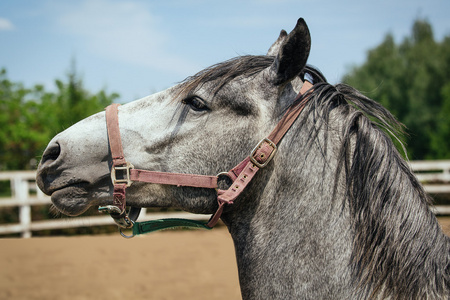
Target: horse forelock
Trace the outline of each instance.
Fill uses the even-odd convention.
[[[214,81],[214,85],[211,86],[210,92],[215,96],[223,87],[234,79],[241,76],[250,77],[255,75],[267,68],[273,63],[274,57],[268,56],[258,56],[248,55],[246,56],[241,56],[216,64],[201,71],[194,75],[189,77],[182,81],[178,93],[177,99],[181,99],[192,94],[200,87],[206,84]]]
[[[337,158],[334,188],[335,194],[341,180],[345,183],[347,195],[341,204],[349,209],[354,239],[351,262],[355,286],[362,290],[362,297],[388,297],[408,299],[426,297],[434,298],[443,293],[448,293],[450,289],[449,267],[450,257],[449,239],[440,230],[435,217],[429,208],[430,200],[407,164],[396,149],[389,135],[398,140],[403,132],[402,126],[389,112],[376,102],[364,96],[349,86],[340,84],[335,86],[323,82],[315,85],[308,111],[309,118],[303,118],[301,122],[313,119],[314,125],[309,133],[311,146],[320,131],[329,134],[329,116],[333,109],[340,108],[342,123],[342,143]],[[330,151],[326,144],[320,147],[322,152]]]

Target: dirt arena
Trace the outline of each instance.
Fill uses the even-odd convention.
[[[225,226],[211,231],[167,231],[155,233],[126,240],[118,235],[21,239],[0,239],[0,299],[43,299],[47,300],[120,299],[156,299],[160,300],[179,299],[228,299],[241,299],[240,296],[233,244]],[[450,235],[450,218],[440,218],[442,227],[446,233]]]
[[[39,238],[25,239],[0,239],[0,299],[84,300],[119,299],[163,299],[240,299],[240,295],[233,243],[225,226],[209,231],[163,231],[127,240],[118,235],[96,236]]]

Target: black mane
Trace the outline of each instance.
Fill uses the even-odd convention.
[[[314,115],[315,125],[310,134],[311,140],[319,134],[319,129],[329,126],[328,120],[331,110],[340,107],[344,121],[343,130],[343,142],[338,158],[336,173],[335,192],[339,183],[340,174],[344,173],[347,198],[343,206],[348,205],[350,210],[352,225],[355,236],[351,263],[356,286],[365,287],[365,297],[386,297],[399,295],[405,299],[432,298],[450,290],[450,239],[442,233],[434,215],[429,208],[431,201],[410,168],[394,146],[391,136],[398,140],[403,133],[403,125],[396,120],[394,116],[377,102],[366,97],[350,86],[341,84],[335,86],[322,82],[315,85],[308,113]],[[443,265],[448,266],[443,273],[438,267]],[[327,147],[323,144],[322,148],[326,151]]]

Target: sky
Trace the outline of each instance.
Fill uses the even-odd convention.
[[[398,43],[410,34],[413,22],[418,18],[427,20],[432,26],[436,40],[440,41],[446,36],[450,36],[450,0],[351,0],[347,1],[320,0],[229,0],[225,1],[187,0],[143,1],[139,0],[0,0],[0,68],[6,68],[9,80],[22,83],[27,87],[42,83],[48,91],[56,90],[55,79],[66,80],[73,61],[85,87],[93,94],[103,89],[110,93],[115,92],[120,94],[119,102],[128,102],[165,89],[211,65],[241,55],[264,55],[277,37],[281,29],[292,30],[298,18],[303,17],[309,26],[312,38],[311,54],[308,62],[321,70],[331,83],[337,83],[352,67],[364,63],[368,51],[380,44],[388,33],[392,34]]]

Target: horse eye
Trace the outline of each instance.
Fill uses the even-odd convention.
[[[208,106],[205,104],[204,100],[199,97],[195,96],[191,97],[189,97],[183,100],[182,101],[183,104],[189,105],[192,110],[197,111],[202,111],[209,110]]]

